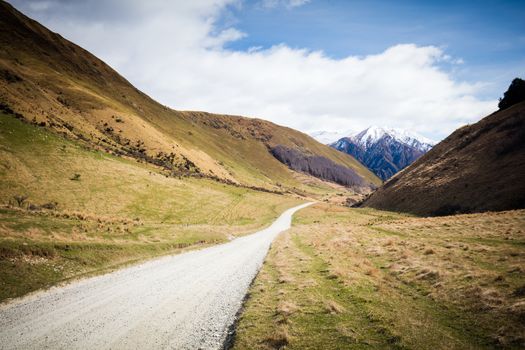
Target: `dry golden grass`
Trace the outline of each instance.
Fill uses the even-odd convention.
[[[287,300],[300,308],[288,316],[286,324],[289,337],[286,348],[293,349],[391,348],[428,349],[522,348],[525,344],[524,302],[525,292],[525,210],[434,218],[420,218],[369,209],[351,209],[323,204],[319,204],[297,213],[292,229],[276,241],[260,274],[253,285],[259,289],[252,291],[239,324],[235,349],[267,348],[259,341],[279,324],[271,311],[281,301],[277,288],[285,293]],[[290,277],[286,284],[278,284],[279,279],[283,273]]]
[[[332,300],[330,300],[326,302],[326,310],[331,313],[338,314],[343,313],[345,310],[345,308],[338,303]]]
[[[163,254],[176,253],[184,249],[225,242],[237,236],[253,232],[267,225],[286,209],[301,202],[298,198],[233,186],[206,179],[168,177],[151,165],[90,150],[77,143],[68,141],[43,129],[22,122],[10,116],[0,114],[0,218],[0,299],[19,296],[36,289],[49,286],[68,278],[122,264]],[[22,195],[28,198],[19,204],[15,199]]]
[[[0,54],[0,69],[18,78],[15,83],[0,78],[1,103],[24,116],[26,120],[44,124],[48,128],[71,139],[84,140],[89,147],[116,153],[124,152],[136,156],[129,148],[139,143],[143,154],[153,158],[160,152],[167,154],[173,153],[175,157],[174,165],[183,165],[187,159],[199,168],[200,173],[247,185],[317,195],[322,195],[334,189],[323,183],[306,184],[294,177],[295,173],[272,156],[267,147],[278,145],[302,149],[307,153],[327,157],[336,163],[352,168],[368,182],[378,185],[382,182],[364,166],[351,157],[319,143],[301,132],[258,119],[188,111],[176,111],[160,104],[138,90],[105,63],[74,44],[51,32],[36,22],[30,20],[6,3],[0,3],[0,7],[4,20],[0,22],[0,41],[3,45]]]

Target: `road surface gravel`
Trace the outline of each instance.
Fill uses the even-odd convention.
[[[292,215],[308,203],[287,210],[269,227],[256,233],[235,239],[231,242],[199,250],[153,260],[104,275],[78,281],[62,287],[56,287],[0,306],[0,349],[221,349],[227,337],[229,329],[234,322],[251,282],[260,268],[274,238],[281,232],[290,228]]]

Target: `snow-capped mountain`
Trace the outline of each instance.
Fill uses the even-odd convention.
[[[435,142],[425,137],[414,132],[403,129],[395,128],[384,128],[376,126],[372,126],[356,134],[350,136],[352,139],[366,149],[371,146],[372,146],[384,138],[390,138],[395,141],[405,144],[418,149],[426,153],[435,143]]]
[[[343,138],[331,144],[331,147],[351,155],[365,165],[381,179],[385,180],[412,163],[433,147],[435,143],[428,139],[411,131],[400,129],[385,128],[372,126],[360,132]]]

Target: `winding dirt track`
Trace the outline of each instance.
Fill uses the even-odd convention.
[[[271,226],[254,234],[236,239],[228,243],[200,250],[154,260],[108,274],[75,282],[64,287],[58,287],[0,306],[0,349],[220,349],[228,335],[228,329],[233,323],[251,282],[262,265],[271,243],[278,234],[290,227],[292,215],[308,203],[285,211]]]

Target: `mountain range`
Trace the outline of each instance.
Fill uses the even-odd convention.
[[[334,142],[328,142],[330,146],[342,152],[349,154],[358,160],[380,178],[385,180],[412,163],[429,150],[431,149],[434,142],[422,136],[407,130],[372,126],[362,131],[339,138]],[[337,132],[318,132],[310,134],[321,142],[328,141],[334,137],[342,135]]]

